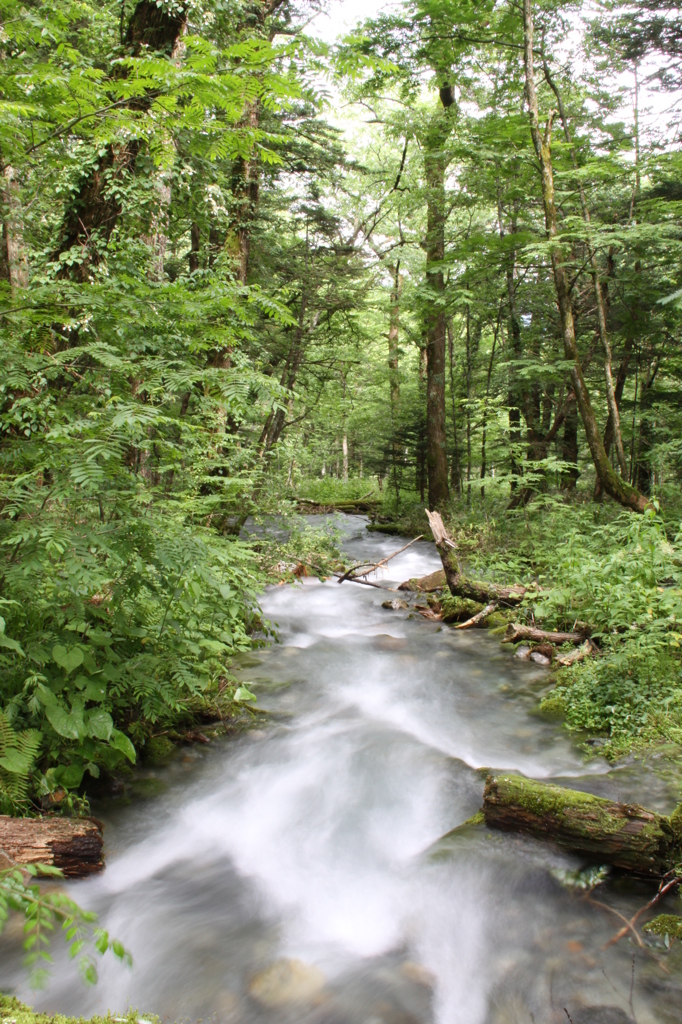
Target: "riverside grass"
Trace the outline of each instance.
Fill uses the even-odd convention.
[[[134,1010],[128,1010],[124,1015],[108,1013],[105,1017],[97,1016],[89,1019],[69,1017],[58,1014],[54,1015],[40,1012],[36,1012],[13,997],[0,994],[0,1021],[4,1024],[9,1024],[10,1020],[14,1024],[115,1024],[139,1024],[143,1021],[147,1024],[158,1024],[158,1018],[147,1015]]]

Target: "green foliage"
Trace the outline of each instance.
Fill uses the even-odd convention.
[[[649,921],[643,926],[643,930],[649,934],[659,936],[663,938],[668,948],[675,939],[682,939],[682,917],[671,914],[662,914]]]
[[[60,927],[71,959],[77,959],[80,974],[85,984],[94,984],[97,980],[96,952],[100,957],[110,951],[116,958],[129,965],[133,963],[129,953],[118,940],[112,939],[105,930],[95,927],[97,918],[95,914],[84,910],[63,892],[54,889],[42,890],[39,884],[27,882],[25,876],[58,879],[64,877],[59,869],[41,864],[24,866],[0,871],[0,935],[12,911],[24,916],[24,937],[25,963],[29,971],[33,988],[44,986],[49,973],[49,964],[52,959],[48,949],[56,926]]]
[[[0,710],[0,814],[15,814],[26,810],[29,804],[30,775],[41,744],[41,734],[36,730],[24,730],[20,732],[13,730],[6,715]]]

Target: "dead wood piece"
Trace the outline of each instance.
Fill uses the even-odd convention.
[[[461,572],[457,557],[455,544],[448,535],[439,512],[425,510],[427,515],[437,549],[441,558],[448,587],[453,595],[474,600],[484,605],[494,602],[504,606],[517,606],[526,594],[527,588],[520,586],[503,587],[484,581],[475,581],[468,578]]]
[[[671,819],[636,805],[623,804],[582,792],[515,776],[490,776],[486,780],[483,809],[487,826],[506,831],[514,831],[553,841],[563,848],[599,863],[608,863],[634,874],[661,878],[668,872],[680,857],[681,838]]]
[[[0,850],[10,860],[20,865],[40,863],[60,868],[66,877],[83,877],[102,870],[104,866],[102,854],[103,838],[101,825],[92,819],[77,819],[50,817],[38,818],[15,818],[8,816],[0,816]]]
[[[437,610],[430,607],[424,608],[419,607],[416,609],[420,615],[429,620],[434,621],[442,621],[442,613]]]
[[[536,644],[542,644],[546,643],[557,645],[568,643],[583,644],[586,638],[583,633],[570,633],[547,631],[517,623],[509,623],[502,643],[513,643],[521,641],[530,641]]]
[[[419,535],[401,548],[395,551],[383,559],[375,563],[359,563],[347,570],[344,574],[339,577],[338,582],[341,583],[347,580],[359,581],[360,577],[365,577],[383,567],[396,556],[406,550],[419,540],[423,539],[423,535]],[[362,569],[362,572],[357,572],[358,569]]]
[[[594,645],[587,639],[581,646],[574,649],[574,650],[556,658],[557,664],[566,667],[583,660],[594,653]]]
[[[400,584],[398,590],[412,591],[414,590],[426,593],[434,592],[442,589],[447,586],[446,576],[444,570],[440,569],[422,578],[408,580]]]
[[[475,615],[463,623],[458,623],[455,627],[455,629],[462,630],[472,628],[480,624],[500,606],[495,602],[488,605]]]

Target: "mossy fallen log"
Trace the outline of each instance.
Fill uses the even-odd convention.
[[[35,818],[17,818],[0,815],[0,866],[43,863],[61,869],[66,877],[83,877],[102,870],[104,866],[102,854],[103,839],[101,825],[93,819],[77,819],[53,817]]]
[[[562,848],[598,863],[607,863],[637,875],[661,877],[682,861],[682,804],[671,817],[663,816],[635,804],[623,804],[580,791],[576,791],[512,775],[490,775],[486,780],[483,809],[486,825],[500,830],[520,832],[557,843]]]

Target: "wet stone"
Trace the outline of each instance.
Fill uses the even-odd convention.
[[[545,655],[538,651],[534,651],[530,653],[530,660],[539,665],[546,666],[551,666],[551,659]]]
[[[320,995],[326,984],[325,976],[320,970],[297,959],[283,958],[275,962],[252,978],[249,987],[249,993],[252,998],[265,1007],[274,1008],[296,1003],[310,1002]]]
[[[635,1024],[633,1018],[622,1009],[615,1006],[604,1005],[600,1006],[591,1006],[583,1007],[571,1012],[571,1018],[574,1024]]]
[[[398,599],[397,598],[382,602],[382,607],[389,610],[407,610],[409,606],[407,602],[403,599]]]
[[[531,648],[523,645],[516,649],[514,657],[520,660],[528,660],[531,655]]]

